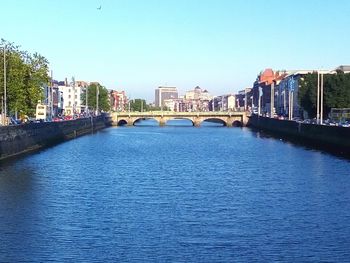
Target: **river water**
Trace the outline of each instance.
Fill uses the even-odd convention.
[[[238,262],[320,262],[350,262],[350,161],[319,151],[299,146],[243,128],[231,128],[211,126],[196,128],[176,125],[164,127],[149,126],[125,128],[119,127],[111,128],[63,143],[42,151],[0,164],[0,262]]]

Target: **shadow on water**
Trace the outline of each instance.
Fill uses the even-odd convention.
[[[134,126],[140,127],[138,126],[147,127],[154,127],[159,126],[158,120],[157,122],[155,119],[141,119],[137,120],[134,124]]]
[[[187,119],[174,119],[172,120],[168,120],[165,124],[165,126],[174,127],[192,127],[194,126],[192,121]],[[158,122],[154,119],[140,119],[134,123],[134,126],[141,127],[156,127],[160,126]],[[224,123],[222,121],[210,120],[208,121],[203,121],[200,125],[200,126],[205,127],[225,127]]]
[[[250,126],[250,130],[251,130],[254,137],[262,139],[274,139],[279,140],[292,145],[303,148],[306,150],[311,151],[316,150],[326,154],[330,154],[337,157],[345,160],[350,161],[350,154],[341,151],[335,147],[331,147],[327,145],[325,145],[319,144],[298,138],[298,137],[282,135],[282,134],[263,131],[262,130],[251,127]]]
[[[17,257],[18,249],[22,247],[32,247],[33,245],[32,235],[38,232],[38,220],[42,213],[42,208],[40,208],[40,201],[41,203],[40,193],[38,193],[38,178],[33,168],[24,163],[17,160],[16,165],[14,161],[2,162],[0,166],[0,236],[7,238],[3,239],[0,238],[0,258],[6,262],[17,262],[22,260]]]
[[[33,184],[34,179],[35,181],[35,172],[34,168],[27,165],[19,160],[12,159],[10,160],[0,162],[0,193],[2,194],[6,193],[10,199],[21,197],[19,196],[24,195],[29,191],[31,191]],[[11,193],[15,193],[12,195]]]

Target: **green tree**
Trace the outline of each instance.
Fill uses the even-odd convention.
[[[130,107],[131,111],[137,111],[142,112],[149,111],[149,105],[147,105],[146,100],[142,99],[135,99],[130,101]]]
[[[337,71],[337,74],[324,74],[324,88],[323,95],[324,93],[323,107],[324,117],[326,117],[332,108],[350,108],[350,74],[345,74],[341,71]],[[299,90],[298,97],[300,106],[307,111],[310,117],[315,117],[317,110],[317,74],[315,71],[314,73],[305,75],[301,80]]]
[[[306,75],[301,79],[300,80],[300,84],[298,94],[299,105],[308,113],[309,117],[313,118],[316,114],[317,101],[316,97],[317,93],[317,74],[315,73],[310,73]]]
[[[145,112],[148,111],[162,111],[160,110],[166,111],[170,110],[170,109],[164,106],[163,109],[161,107],[157,107],[150,105],[152,104],[147,104],[146,100],[144,99],[139,99],[141,98],[137,99],[130,100],[130,110],[133,111]]]
[[[48,71],[48,62],[46,58],[37,53],[32,55],[25,51],[20,51],[18,46],[16,46],[12,43],[1,39],[0,48],[1,46],[1,51],[0,62],[2,66],[0,68],[0,96],[4,97],[4,74],[3,63],[4,65],[3,55],[4,47],[6,47],[6,71],[7,103],[7,110],[10,115],[18,112],[23,114],[32,115],[34,114],[36,105],[38,101],[43,99],[43,86],[47,85],[49,80]]]
[[[108,92],[108,90],[104,87],[99,84],[94,83],[89,85],[86,89],[88,93],[88,106],[94,110],[96,110],[97,101],[96,97],[96,93],[98,96],[98,107],[100,111],[109,111],[111,107],[110,106],[110,102]],[[84,106],[86,103],[86,94],[82,94],[82,99]]]
[[[338,71],[337,74],[325,75],[324,82],[324,111],[327,115],[330,112],[331,108],[350,108],[350,74],[345,74],[341,71]]]

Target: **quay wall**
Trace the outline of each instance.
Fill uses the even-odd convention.
[[[84,118],[73,120],[56,122],[31,123],[12,126],[0,126],[0,160],[15,156],[42,148],[67,140],[72,139],[78,136],[102,129],[109,125],[108,119],[104,115],[91,118]]]
[[[339,152],[339,153],[350,154],[350,128],[346,127],[332,126],[323,125],[309,124],[286,120],[282,120],[254,115],[252,115],[249,120],[247,125],[251,127],[263,130],[277,135],[281,135],[288,136],[301,142],[311,144],[322,147],[330,148],[330,150],[335,150]]]

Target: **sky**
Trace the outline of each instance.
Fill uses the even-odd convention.
[[[252,85],[259,73],[267,67],[275,70],[310,69],[334,69],[338,65],[350,65],[350,28],[350,0],[284,0],[88,0],[0,0],[0,38],[13,42],[31,53],[37,52],[46,57],[53,72],[53,78],[58,80],[71,79],[73,75],[76,80],[97,81],[109,89],[124,90],[130,98],[145,98],[151,103],[154,99],[154,90],[159,86],[176,86],[181,94],[198,86],[207,90],[213,95],[234,93]]]

